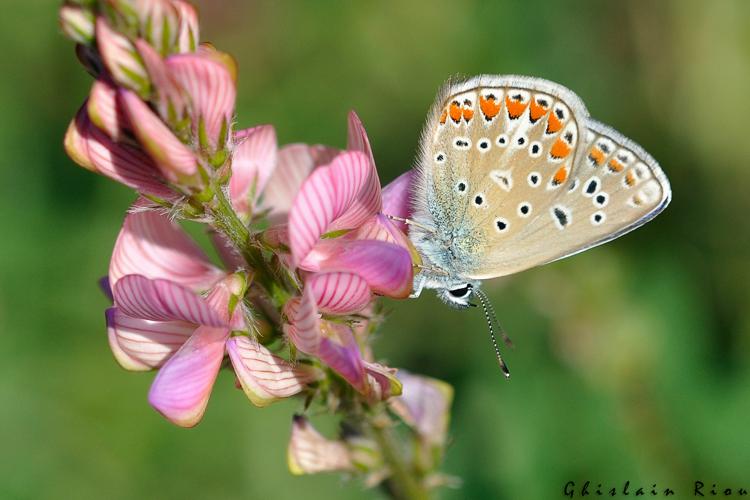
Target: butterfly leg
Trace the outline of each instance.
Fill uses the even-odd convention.
[[[419,276],[417,281],[416,281],[412,292],[409,296],[409,298],[417,298],[420,296],[425,284],[425,277],[423,276]]]

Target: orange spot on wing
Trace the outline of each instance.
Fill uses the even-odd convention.
[[[612,158],[609,162],[608,167],[611,171],[617,173],[621,172],[624,168],[624,165],[614,158]]]
[[[597,166],[601,166],[604,162],[605,158],[605,155],[603,151],[596,147],[593,147],[589,153],[589,157]]]
[[[568,171],[566,166],[561,166],[557,171],[554,176],[552,181],[554,185],[559,185],[566,181],[568,175]]]
[[[508,112],[509,118],[514,119],[518,118],[525,110],[529,103],[525,103],[511,99],[509,95],[506,98],[506,105]]]
[[[439,120],[440,124],[445,124],[445,123],[447,119],[447,110],[444,110],[441,115]]]
[[[462,113],[461,108],[459,103],[455,102],[453,102],[450,106],[449,114],[451,118],[455,123],[459,123],[462,116]]]
[[[570,152],[571,148],[562,138],[558,138],[550,150],[550,154],[553,158],[558,159],[566,157]]]
[[[634,186],[636,181],[633,171],[634,170],[629,170],[626,174],[625,180],[626,184],[630,187]]]
[[[537,103],[537,101],[533,100],[530,105],[530,121],[533,123],[540,119],[548,111],[548,107],[545,107]]]
[[[480,95],[479,99],[479,103],[481,111],[488,120],[492,120],[496,116],[498,115],[500,110],[501,106],[494,97],[485,98]]]
[[[464,108],[463,111],[463,117],[466,122],[469,122],[473,118],[474,112],[472,109],[468,108]]]
[[[554,113],[550,113],[548,119],[546,131],[547,134],[552,134],[558,131],[562,128],[562,122]]]

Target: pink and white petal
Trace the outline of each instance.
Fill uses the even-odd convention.
[[[414,172],[409,170],[384,187],[382,193],[382,213],[387,215],[396,216],[402,218],[411,218],[412,214],[411,197],[413,181],[414,181]],[[394,222],[400,231],[405,233],[409,230],[404,222]]]
[[[197,160],[192,150],[178,139],[161,119],[132,91],[120,89],[118,93],[118,99],[127,117],[140,144],[148,153],[164,176],[172,183],[182,183],[190,185],[198,185],[200,181]]]
[[[289,215],[289,232],[293,260],[298,263],[304,259],[322,235],[330,231],[356,227],[380,209],[379,186],[375,203],[371,203],[370,194],[364,193],[368,198],[362,198],[363,191],[369,191],[374,169],[367,158],[361,152],[346,152],[337,156],[330,165],[318,168],[306,179],[294,200]]]
[[[247,327],[241,305],[241,300],[247,285],[246,280],[243,274],[237,273],[228,275],[214,285],[205,300],[233,330],[245,330]]]
[[[140,371],[150,370],[159,367],[183,345],[196,329],[196,324],[178,321],[152,321],[131,317],[121,312],[118,308],[114,307],[106,310],[107,329],[110,347],[118,363],[127,370]]]
[[[360,311],[371,301],[372,297],[368,283],[358,274],[334,272],[335,273],[315,273],[306,280],[305,286],[311,289],[315,297],[319,310],[326,313],[342,315],[355,313]]]
[[[191,427],[197,424],[204,414],[212,388],[222,363],[226,341],[229,335],[229,330],[222,328],[212,328],[201,325],[185,343],[160,369],[150,389],[148,399],[152,406],[174,424],[184,427]]]
[[[287,452],[288,466],[292,474],[297,475],[336,471],[347,471],[354,470],[354,465],[348,448],[343,441],[335,441],[327,439],[318,432],[304,417],[298,415],[294,417],[291,436]]]
[[[170,71],[189,97],[191,102],[194,121],[194,134],[198,136],[198,123],[202,120],[210,144],[215,150],[223,148],[226,144],[217,144],[223,128],[227,131],[233,119],[236,96],[236,85],[228,68],[212,57],[195,53],[173,55],[167,59],[166,64]]]
[[[179,52],[192,52],[196,50],[199,40],[199,26],[197,13],[195,9],[190,3],[180,0],[173,0],[172,3],[178,11],[180,17],[180,21],[177,36],[177,45]]]
[[[311,289],[304,289],[301,297],[295,297],[288,301],[284,308],[285,315],[289,320],[289,324],[284,325],[284,331],[296,348],[305,353],[311,355],[317,355],[322,336],[320,328],[320,316],[315,302],[315,298]]]
[[[319,344],[317,356],[326,364],[343,378],[357,390],[364,394],[368,393],[367,379],[365,373],[364,364],[359,347],[353,335],[351,328],[343,324],[321,321],[320,328],[323,336]]]
[[[400,395],[402,392],[402,384],[396,375],[397,370],[376,363],[364,361],[364,365],[370,391],[370,397],[376,400],[386,400],[391,397]]]
[[[143,94],[147,91],[149,82],[147,73],[130,41],[124,36],[114,31],[103,17],[97,17],[95,28],[96,41],[101,58],[109,73],[118,84]]]
[[[177,41],[179,18],[178,10],[169,2],[161,0],[139,0],[137,3],[137,9],[140,20],[140,32],[148,42],[151,45],[159,50],[163,54],[169,53]]]
[[[337,206],[337,217],[330,225],[328,231],[356,228],[370,217],[381,211],[382,203],[379,178],[374,164],[371,159],[358,152],[353,155],[351,151],[338,156],[330,165],[330,175],[335,185]]]
[[[188,289],[171,281],[160,279],[149,279],[143,276],[130,274],[120,278],[113,286],[113,293],[115,304],[123,313],[133,317],[155,321],[172,321],[176,320],[185,321],[196,324],[216,327],[227,326],[227,322],[203,299]]]
[[[234,134],[234,138],[236,145],[232,158],[232,174],[229,184],[230,198],[235,209],[242,214],[248,214],[252,211],[255,201],[263,190],[276,166],[277,158],[277,142],[275,130],[272,125],[263,125],[240,131]]]
[[[269,210],[269,217],[273,223],[285,220],[294,199],[308,175],[317,167],[329,164],[340,151],[334,148],[319,145],[291,144],[280,148],[277,157],[277,166],[271,175],[262,194],[260,208]]]
[[[371,240],[349,240],[342,238],[321,241],[300,265],[301,269],[313,272],[344,272],[357,274],[365,279],[373,292],[395,298],[406,298],[412,290],[413,273],[412,260],[409,251],[398,245],[381,241]]]
[[[151,279],[166,279],[196,291],[209,289],[224,273],[212,265],[208,258],[192,239],[173,221],[163,214],[150,210],[148,211],[131,211],[126,216],[121,230],[117,238],[110,263],[109,276],[113,285],[123,276],[133,274],[141,275]],[[133,210],[139,210],[141,201],[133,205]]]
[[[89,118],[94,125],[106,133],[109,137],[115,141],[119,141],[123,129],[126,125],[126,118],[121,109],[119,108],[116,97],[117,93],[116,87],[111,83],[100,78],[94,82],[87,103],[87,109]]]
[[[348,115],[348,121],[347,150],[352,151],[360,151],[366,154],[370,159],[374,167],[375,164],[373,155],[369,140],[363,125],[355,111],[351,110]]]
[[[66,153],[74,162],[90,171],[97,172],[96,168],[88,150],[88,131],[91,126],[87,110],[88,101],[86,101],[79,110],[74,118],[70,123],[64,137],[64,148]]]
[[[149,194],[166,199],[171,199],[175,198],[175,193],[166,186],[154,162],[140,149],[124,143],[116,143],[104,132],[96,127],[87,119],[83,122],[86,129],[79,129],[86,141],[86,152],[95,171],[118,182],[135,189],[144,194]]]
[[[450,409],[453,397],[453,388],[449,384],[436,379],[412,374],[402,370],[398,372],[398,377],[403,385],[401,396],[390,400],[391,407],[406,423],[414,428],[423,439],[436,445],[441,445],[445,443],[449,423]]]
[[[280,399],[292,396],[302,391],[308,383],[312,382],[318,378],[320,374],[312,367],[308,365],[299,364],[295,366],[283,359],[273,354],[264,346],[252,339],[242,336],[230,338],[227,342],[227,350],[236,374],[244,391],[252,403],[259,407],[266,406]]]
[[[183,91],[169,72],[164,60],[154,47],[142,39],[135,40],[135,46],[143,61],[155,91],[155,105],[160,116],[165,120],[172,113],[178,117],[182,118],[186,104]]]

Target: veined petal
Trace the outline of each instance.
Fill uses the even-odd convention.
[[[301,269],[316,272],[344,272],[357,274],[366,280],[373,292],[396,298],[406,298],[411,290],[413,275],[412,261],[409,251],[398,245],[382,241],[370,240],[350,240],[343,238],[320,241],[300,265]]]
[[[116,306],[124,313],[130,316],[155,321],[168,321],[179,320],[201,325],[217,327],[227,325],[226,321],[203,299],[188,289],[171,281],[160,279],[152,280],[140,275],[126,275],[119,279],[113,286],[113,294]]]
[[[171,199],[175,197],[175,193],[166,187],[160,177],[154,162],[139,149],[129,145],[116,143],[103,131],[93,125],[89,119],[84,104],[71,126],[65,139],[66,151],[75,161],[83,166],[143,193],[150,194],[166,199]]]
[[[162,54],[166,54],[170,51],[177,41],[179,17],[178,10],[170,2],[162,0],[137,0],[137,9],[140,20],[140,31],[149,44],[157,48]]]
[[[298,263],[302,261],[322,235],[330,231],[356,227],[380,209],[379,185],[375,193],[371,193],[373,177],[377,184],[377,176],[370,162],[364,154],[359,152],[346,152],[337,156],[330,165],[318,168],[306,179],[294,200],[289,215],[289,229],[291,249],[294,261]]]
[[[415,429],[421,437],[432,444],[442,446],[445,442],[449,421],[450,411],[453,395],[453,388],[445,382],[432,378],[412,374],[402,370],[397,373],[403,385],[401,396],[390,400],[391,407],[404,421]]]
[[[163,214],[152,211],[132,211],[127,214],[115,245],[110,263],[109,276],[113,285],[123,276],[133,274],[141,275],[150,279],[166,279],[196,291],[208,289],[223,275],[222,271],[212,265],[206,255],[178,225]],[[137,202],[133,208],[137,210],[139,206]]]
[[[177,37],[177,47],[179,52],[194,52],[197,48],[199,40],[199,28],[198,17],[195,9],[190,3],[180,0],[173,0],[172,2],[179,14],[179,25]]]
[[[277,157],[277,165],[261,194],[260,209],[269,210],[269,217],[272,222],[284,221],[292,205],[294,199],[310,172],[319,166],[329,164],[339,152],[337,149],[319,145],[291,144],[280,148]]]
[[[169,359],[159,371],[149,391],[149,401],[152,406],[169,420],[177,425],[184,427],[191,427],[197,424],[202,417],[208,402],[209,396],[223,359],[225,344],[229,334],[229,329],[202,327],[198,328],[182,347]]]
[[[411,218],[412,214],[411,199],[411,192],[414,175],[413,171],[409,170],[384,187],[382,193],[382,213],[387,215],[396,216],[402,218]],[[404,233],[409,232],[406,223],[394,221],[394,224]]]
[[[396,375],[397,370],[372,362],[364,362],[364,366],[367,377],[371,397],[376,400],[385,400],[393,396],[399,396],[402,392],[402,384]]]
[[[285,306],[285,315],[289,320],[289,324],[284,325],[284,330],[287,335],[296,348],[305,353],[311,355],[317,355],[320,343],[322,337],[320,327],[320,316],[317,308],[313,292],[310,288],[305,288],[301,297],[297,297],[289,300]]]
[[[317,379],[319,374],[312,366],[300,364],[295,366],[287,361],[273,354],[265,347],[256,341],[244,336],[231,337],[227,342],[227,350],[236,374],[244,391],[253,404],[260,407],[266,406],[281,398],[289,397],[302,391],[307,384]]]
[[[148,43],[145,40],[139,39],[135,41],[135,45],[143,61],[152,83],[155,93],[154,98],[157,111],[163,120],[168,120],[172,113],[174,120],[182,120],[186,105],[183,91],[169,72],[164,60],[158,52]]]
[[[125,118],[118,106],[116,96],[117,92],[115,88],[111,83],[100,78],[93,85],[87,103],[87,107],[88,115],[92,123],[105,132],[111,138],[115,141],[119,141]]]
[[[353,470],[352,460],[345,442],[326,439],[302,416],[295,416],[293,421],[291,437],[287,452],[288,466],[292,474],[298,475],[324,472]]]
[[[317,355],[320,359],[361,393],[365,394],[369,393],[363,361],[359,347],[353,335],[351,328],[342,324],[325,321],[320,321],[320,328],[323,336],[320,342]]]
[[[407,250],[410,254],[413,265],[422,264],[421,256],[405,233],[400,230],[397,225],[405,226],[403,224],[393,220],[382,214],[378,214],[369,219],[355,231],[347,234],[344,238],[354,240],[377,240],[395,244]]]
[[[88,150],[88,130],[91,125],[86,108],[87,100],[79,110],[74,118],[69,125],[64,138],[64,147],[67,154],[74,162],[90,171],[97,172],[96,168]]]
[[[172,132],[138,95],[128,90],[120,89],[118,94],[119,100],[132,126],[137,139],[154,161],[162,173],[170,182],[194,185],[200,183],[197,160],[191,149],[180,141]]]
[[[200,136],[199,123],[203,124],[209,143],[213,150],[223,149],[227,144],[218,144],[223,129],[228,140],[229,135],[228,131],[231,124],[234,113],[236,94],[236,87],[231,74],[225,66],[212,58],[204,55],[191,54],[178,54],[167,58],[166,63],[170,71],[189,97],[192,105],[194,131],[195,137]]]
[[[348,125],[347,146],[347,150],[352,151],[360,151],[366,154],[370,159],[374,167],[375,164],[373,155],[369,140],[363,125],[355,111],[351,110],[348,115]]]
[[[124,36],[114,31],[103,17],[98,17],[95,26],[97,46],[103,62],[113,79],[120,85],[136,91],[141,95],[145,95],[150,85],[147,73],[138,55],[130,41]]]
[[[94,17],[92,13],[89,9],[73,5],[64,5],[60,8],[59,15],[60,25],[64,34],[77,43],[86,45],[92,43],[94,36]]]
[[[306,280],[305,287],[309,287],[312,291],[319,309],[324,312],[338,315],[349,314],[361,311],[370,301],[372,297],[368,284],[359,274],[335,272],[333,273],[315,273]]]
[[[183,345],[196,328],[195,324],[179,321],[153,321],[130,317],[123,314],[118,308],[114,307],[106,310],[107,329],[110,347],[118,363],[127,370],[140,371],[148,370],[159,367]]]
[[[248,215],[254,207],[256,199],[263,190],[276,166],[277,158],[277,143],[275,129],[270,125],[263,125],[240,131],[233,135],[236,145],[232,158],[232,174],[229,184],[229,190],[232,203],[235,209],[243,215]]]

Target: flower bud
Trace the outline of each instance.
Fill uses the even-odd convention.
[[[91,10],[81,6],[71,5],[65,5],[60,9],[59,16],[60,26],[66,36],[76,42],[81,44],[88,45],[92,43],[94,38],[94,16]]]

